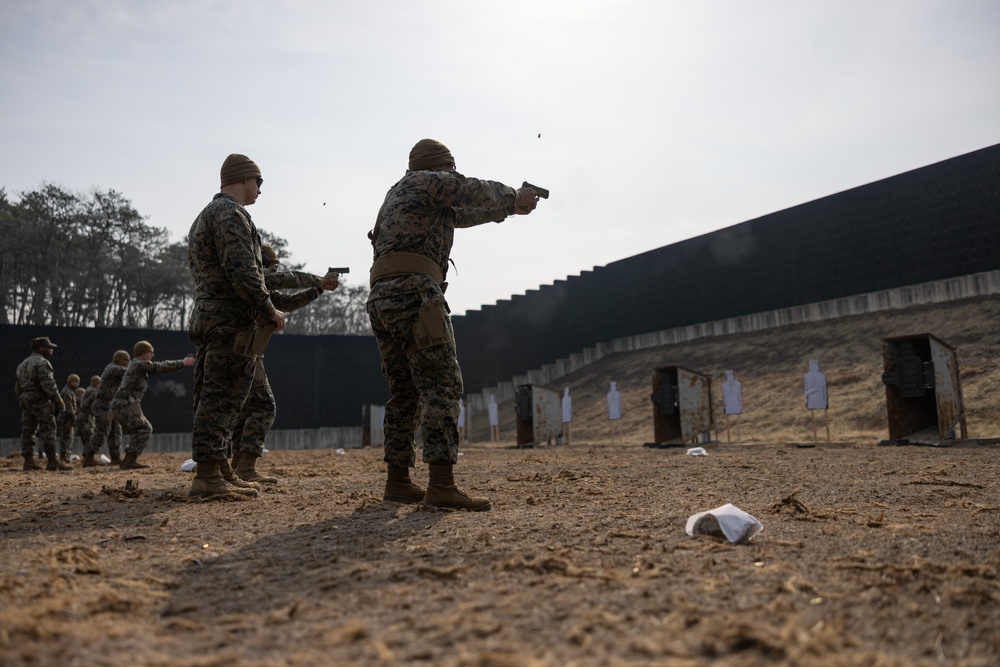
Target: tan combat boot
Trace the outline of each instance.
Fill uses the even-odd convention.
[[[421,502],[424,498],[426,491],[413,483],[409,476],[409,467],[389,465],[387,479],[384,492],[383,499],[387,501],[411,504]]]
[[[438,507],[458,509],[466,509],[472,511],[487,511],[491,509],[490,499],[483,497],[470,497],[457,488],[454,481],[452,464],[447,462],[431,462],[429,466],[429,483],[423,501],[425,505]]]
[[[244,481],[265,484],[278,484],[278,478],[264,476],[255,470],[255,463],[258,457],[248,453],[244,452],[239,459],[238,465],[235,470],[235,475]]]
[[[54,450],[46,450],[46,460],[47,458],[46,470],[51,471],[68,472],[73,470],[72,466],[66,464],[59,460]]]
[[[84,453],[82,461],[82,467],[100,467],[105,465],[105,463],[97,458],[95,453],[91,452],[86,452],[88,453]]]
[[[138,454],[133,452],[126,452],[125,459],[121,462],[120,467],[121,470],[143,469],[149,468],[149,465],[137,462]]]
[[[188,494],[193,497],[223,495],[232,493],[256,497],[259,491],[253,489],[236,487],[226,483],[220,473],[220,460],[198,462],[196,475]]]
[[[23,455],[23,464],[22,471],[31,471],[42,470],[44,469],[35,458],[33,452],[30,451]]]
[[[245,481],[236,476],[228,460],[222,460],[220,463],[220,473],[224,481],[232,486],[240,488],[248,488],[260,491],[261,487],[259,483]]]
[[[109,465],[114,466],[120,466],[122,462],[120,455],[118,451],[114,451],[109,454],[110,461]]]

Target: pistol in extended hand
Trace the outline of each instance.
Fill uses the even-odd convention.
[[[528,181],[524,181],[521,187],[533,189],[540,198],[549,199],[549,190],[527,182]]]
[[[328,267],[328,273],[348,274],[351,270],[347,267]]]

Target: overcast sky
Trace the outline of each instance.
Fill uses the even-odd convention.
[[[518,186],[525,179],[553,192],[532,215],[456,232],[448,297],[454,313],[462,313],[614,261],[1000,142],[1000,3],[995,0],[494,0],[239,0],[0,0],[0,184],[12,198],[50,182],[75,192],[113,189],[123,194],[151,225],[166,228],[178,242],[217,190],[220,163],[231,152],[246,153],[261,166],[266,181],[259,201],[249,209],[258,226],[289,241],[291,258],[319,274],[329,265],[350,265],[353,283],[366,280],[372,252],[366,235],[387,189],[404,173],[410,147],[427,136],[448,144],[462,173]]]

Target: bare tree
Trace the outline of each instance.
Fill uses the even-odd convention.
[[[6,242],[0,247],[0,323],[67,326],[140,327],[185,330],[193,307],[193,286],[189,271],[187,240],[171,244],[165,229],[150,226],[119,192],[95,190],[84,196],[47,183],[36,191],[21,193],[20,201],[11,201],[4,189],[0,188],[0,230]],[[370,335],[365,305],[368,287],[345,284],[297,312],[289,323],[289,333]],[[262,238],[276,249],[287,268],[300,269],[291,259],[286,240],[261,230]]]

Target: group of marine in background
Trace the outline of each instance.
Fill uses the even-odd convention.
[[[194,364],[194,357],[170,361],[153,362],[154,347],[143,339],[134,345],[132,356],[125,350],[117,350],[101,375],[91,376],[89,388],[80,387],[80,375],[70,374],[62,390],[58,389],[51,360],[57,346],[47,337],[39,337],[32,340],[32,354],[17,367],[15,390],[21,410],[21,428],[20,445],[24,461],[23,471],[43,469],[35,455],[35,443],[37,434],[40,458],[46,459],[44,469],[65,472],[72,470],[72,449],[77,433],[82,441],[82,467],[116,465],[123,470],[148,468],[137,460],[146,447],[152,433],[152,426],[141,410],[141,402],[148,386],[148,376],[181,370]],[[123,459],[119,448],[124,435],[129,436]],[[98,457],[106,445],[109,456],[108,462]]]
[[[62,389],[58,388],[51,360],[57,345],[47,337],[39,337],[32,340],[32,354],[17,367],[15,391],[22,413],[20,442],[24,470],[73,471],[76,459],[72,451],[78,435],[82,446],[81,467],[116,466],[123,471],[150,467],[138,460],[151,439],[152,425],[142,412],[141,402],[148,386],[148,376],[181,370],[196,363],[192,354],[180,360],[153,362],[154,347],[144,339],[134,345],[132,355],[126,350],[117,350],[100,375],[93,375],[87,388],[82,387],[80,375],[71,373]],[[253,386],[230,438],[230,457],[221,468],[222,475],[230,487],[256,491],[261,483],[277,483],[278,479],[259,474],[253,463],[263,454],[265,438],[275,418],[273,395],[264,374],[255,374]],[[313,285],[319,278],[303,272],[279,270],[277,252],[268,244],[263,244],[262,251],[269,290],[308,287],[293,294],[283,294],[282,305],[288,310],[295,310],[314,300],[322,291]],[[129,436],[123,452],[124,436]],[[101,456],[105,447],[108,457]]]

